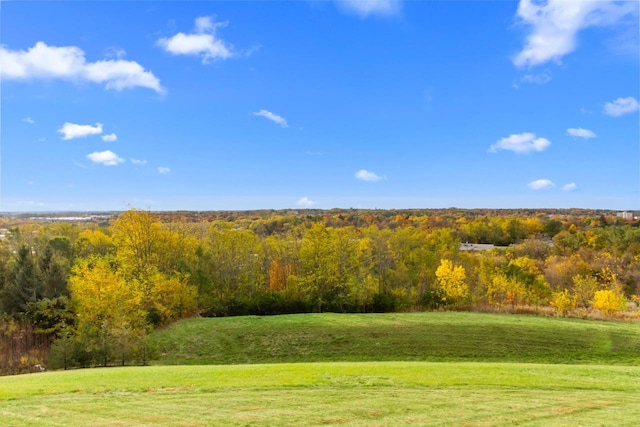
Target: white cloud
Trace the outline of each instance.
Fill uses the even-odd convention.
[[[84,51],[74,46],[67,46],[63,47],[49,46],[40,41],[26,51],[11,51],[0,45],[0,58],[2,78],[12,80],[53,79],[60,79],[74,82],[85,81],[105,84],[106,89],[122,90],[137,87],[145,87],[160,93],[164,91],[160,84],[159,79],[136,62],[119,59],[102,60],[87,63]]]
[[[550,189],[551,188],[555,187],[555,183],[547,179],[538,179],[527,184],[528,187],[534,190]]]
[[[546,71],[541,73],[535,74],[528,74],[523,76],[520,80],[521,82],[526,83],[542,85],[548,83],[552,78],[550,72]]]
[[[119,59],[124,57],[125,55],[126,57],[126,51],[120,47],[110,46],[105,51],[105,56],[111,58],[115,58]]]
[[[567,129],[567,134],[571,136],[576,137],[587,139],[589,139],[597,137],[597,135],[592,131],[587,129],[579,128],[571,128]]]
[[[21,120],[24,122],[30,124],[35,124],[35,122],[31,117],[27,117]]]
[[[111,134],[104,135],[101,137],[103,141],[108,142],[113,142],[117,140],[118,138],[116,134],[115,133],[111,133]]]
[[[93,162],[102,164],[106,166],[115,166],[126,161],[115,153],[109,150],[106,151],[87,154],[87,158]]]
[[[283,128],[287,128],[288,126],[286,119],[278,115],[266,110],[260,110],[260,111],[252,113],[254,115],[264,117],[283,127]]]
[[[211,16],[206,16],[202,17],[195,18],[195,29],[196,33],[204,33],[209,32],[215,30],[216,26]],[[223,26],[227,24],[221,23],[216,25]]]
[[[167,174],[171,172],[171,169],[167,167],[158,167],[157,169],[158,173],[163,174]]]
[[[612,116],[619,116],[635,112],[639,109],[639,102],[633,97],[629,97],[625,98],[618,98],[614,101],[605,103],[603,110],[605,114]]]
[[[147,164],[147,161],[145,160],[141,160],[133,158],[130,158],[131,163],[137,165],[143,165]]]
[[[79,162],[75,161],[73,161],[73,163],[74,165],[83,169],[88,169],[89,167]]]
[[[562,188],[563,191],[570,192],[577,190],[577,185],[573,182],[571,183],[565,184]]]
[[[306,197],[303,197],[297,201],[296,204],[299,206],[307,207],[311,207],[316,205],[318,204],[314,201],[313,201]]]
[[[531,30],[526,39],[525,47],[516,56],[513,61],[516,66],[520,67],[540,65],[549,61],[559,62],[564,56],[572,52],[576,46],[576,40],[578,32],[588,27],[602,25],[612,25],[620,22],[623,17],[637,13],[637,7],[631,2],[619,2],[611,0],[592,1],[550,0],[545,1],[533,0],[521,0],[518,7],[517,15],[521,22],[529,26]]]
[[[62,140],[69,140],[71,139],[85,137],[89,135],[99,134],[103,131],[101,123],[96,123],[96,126],[86,125],[80,125],[67,122],[56,131],[63,134]]]
[[[363,169],[356,172],[355,177],[359,180],[370,182],[376,182],[382,180],[386,179],[385,178],[384,176],[380,176],[371,171],[370,171]]]
[[[551,145],[551,142],[545,138],[537,138],[534,133],[527,132],[519,134],[512,134],[508,137],[502,138],[496,142],[496,144],[490,146],[489,152],[495,152],[499,150],[503,150],[512,151],[519,154],[526,154],[535,151],[539,152],[543,151]]]
[[[340,8],[348,12],[354,13],[364,18],[370,15],[389,16],[399,13],[401,6],[400,0],[336,0],[336,2]]]
[[[180,32],[169,38],[161,38],[157,40],[157,45],[161,47],[166,51],[174,55],[185,55],[200,56],[204,64],[216,59],[227,59],[235,56],[232,46],[220,39],[216,37],[216,29],[228,25],[225,23],[218,23],[214,22],[212,17],[206,16],[196,18],[194,33],[188,34]]]

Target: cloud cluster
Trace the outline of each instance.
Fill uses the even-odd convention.
[[[535,74],[527,74],[523,76],[520,80],[521,82],[526,83],[534,84],[543,85],[551,81],[552,77],[551,73],[547,71],[541,73]]]
[[[167,167],[158,167],[157,170],[159,174],[169,174],[171,171],[171,169]]]
[[[592,131],[587,129],[579,128],[570,128],[568,129],[567,130],[567,134],[573,137],[575,137],[587,139],[595,138],[598,136]]]
[[[40,41],[26,51],[13,51],[0,46],[1,75],[3,79],[14,80],[53,79],[60,79],[75,82],[85,81],[95,83],[105,84],[106,89],[120,90],[138,87],[148,88],[160,93],[164,91],[160,83],[159,79],[136,62],[119,59],[102,60],[94,62],[87,62],[84,51],[74,46],[67,46],[63,47],[49,46]]]
[[[313,201],[306,197],[302,197],[295,203],[299,206],[306,207],[311,207],[316,205],[318,204],[314,201]]]
[[[115,153],[109,150],[99,152],[94,152],[87,155],[87,158],[93,162],[96,163],[102,164],[106,166],[115,166],[126,161]]]
[[[101,138],[103,141],[108,142],[115,142],[117,139],[117,135],[114,133],[110,133],[112,134],[103,135]]]
[[[63,134],[62,140],[68,140],[85,137],[91,135],[101,134],[103,130],[101,123],[96,123],[95,126],[87,125],[82,125],[65,122],[61,128],[57,130],[57,132]]]
[[[588,27],[615,24],[620,22],[622,18],[637,13],[637,7],[631,2],[621,2],[610,0],[586,1],[549,0],[545,1],[533,0],[520,0],[517,12],[517,16],[522,23],[530,27],[530,31],[526,39],[525,46],[513,59],[513,63],[518,67],[528,67],[540,65],[549,61],[559,62],[564,56],[572,52],[576,46],[576,40],[578,32]]]
[[[538,179],[527,184],[528,187],[534,190],[538,190],[547,189],[555,187],[555,183],[548,179]]]
[[[358,171],[355,175],[356,179],[368,182],[377,182],[381,180],[383,180],[386,178],[384,176],[380,176],[373,172],[365,169],[363,169]]]
[[[357,14],[359,16],[364,18],[370,15],[389,16],[397,14],[401,8],[401,4],[400,0],[336,0],[336,2],[340,8],[348,12]]]
[[[528,183],[527,185],[530,189],[535,190],[541,190],[550,189],[556,187],[556,184],[552,181],[548,179],[539,179]],[[562,187],[562,191],[568,192],[572,192],[577,190],[577,185],[573,182],[566,184]]]
[[[611,116],[619,116],[632,113],[639,110],[639,102],[633,97],[620,98],[613,101],[605,103],[603,110],[604,113]]]
[[[204,17],[198,17],[195,21],[194,33],[187,34],[180,32],[169,38],[161,38],[157,40],[157,45],[173,55],[184,55],[199,56],[204,64],[216,59],[227,59],[233,57],[235,54],[231,45],[216,37],[216,29],[228,25],[225,23],[216,23],[209,15]]]
[[[533,152],[542,152],[552,144],[547,138],[538,138],[534,133],[526,132],[519,134],[512,134],[508,137],[502,138],[489,147],[489,152],[496,152],[500,150],[512,151],[518,154],[525,154]]]
[[[269,111],[264,109],[257,112],[251,113],[254,115],[263,117],[283,127],[283,128],[287,128],[288,126],[286,119],[281,116],[280,116]]]

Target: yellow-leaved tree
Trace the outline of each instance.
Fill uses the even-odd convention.
[[[85,349],[92,355],[94,362],[105,366],[110,363],[123,363],[142,346],[147,329],[146,314],[142,307],[143,293],[134,283],[128,284],[117,271],[113,258],[92,256],[87,259],[80,259],[74,267],[69,282],[70,293],[76,309],[78,323],[77,327],[79,338],[86,344]]]
[[[523,284],[513,278],[508,277],[502,273],[497,273],[492,279],[487,288],[487,298],[489,303],[494,306],[501,307],[508,305],[515,306],[522,303],[526,298],[526,290]]]
[[[159,317],[159,319],[151,319],[158,324],[166,324],[171,322],[194,314],[197,310],[197,291],[195,287],[188,284],[188,277],[177,275],[167,277],[159,272],[154,274],[148,279],[150,283],[150,297],[153,304],[151,312]]]
[[[447,259],[442,259],[435,273],[439,287],[442,292],[442,300],[446,303],[456,304],[464,302],[469,296],[469,286],[465,283],[466,275],[464,267],[454,265],[453,262]]]
[[[626,300],[622,294],[613,290],[607,289],[603,290],[595,291],[594,297],[591,303],[593,308],[596,308],[606,315],[610,316],[625,309],[626,305]]]
[[[115,242],[118,273],[127,283],[129,289],[137,289],[140,302],[140,309],[145,311],[148,320],[154,325],[163,324],[195,313],[197,302],[197,288],[189,283],[190,274],[184,272],[187,265],[193,265],[196,256],[197,240],[184,226],[163,225],[155,215],[144,211],[130,210],[121,214],[114,225],[113,241]]]
[[[551,300],[550,305],[556,309],[560,315],[564,315],[571,311],[575,309],[577,304],[577,296],[570,294],[568,289],[564,289],[553,292]]]

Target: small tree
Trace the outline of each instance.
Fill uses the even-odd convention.
[[[622,294],[609,290],[602,290],[595,292],[593,301],[591,301],[592,307],[597,309],[604,313],[605,315],[610,316],[625,309],[626,305],[626,300]]]
[[[569,290],[565,289],[561,291],[557,291],[552,294],[552,298],[549,305],[553,306],[557,310],[559,314],[564,316],[567,313],[575,309],[577,302],[577,296],[571,296],[568,291]]]
[[[598,282],[596,278],[592,276],[579,274],[572,277],[574,293],[576,300],[577,306],[587,308],[591,302],[598,287]]]
[[[453,303],[453,304],[461,302],[468,298],[469,294],[469,286],[465,283],[466,275],[464,267],[460,266],[455,266],[449,259],[442,259],[440,264],[435,273],[439,286],[442,291],[442,300],[446,303]]]

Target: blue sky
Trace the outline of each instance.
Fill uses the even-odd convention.
[[[282,208],[422,208],[451,207],[526,208],[563,207],[640,209],[638,2],[512,1],[352,1],[232,2],[2,2],[0,44],[2,171],[0,211],[118,210],[132,207],[155,210],[212,210]]]

